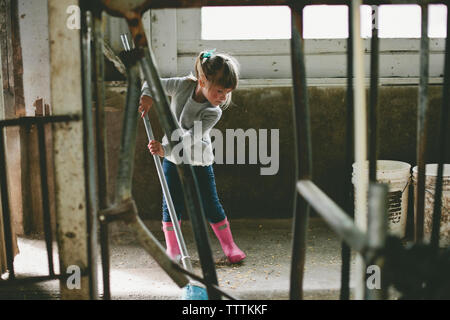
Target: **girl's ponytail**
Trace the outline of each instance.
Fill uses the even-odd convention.
[[[214,53],[215,49],[208,51],[203,51],[197,56],[194,67],[196,80],[202,79],[204,81],[206,80],[213,85],[222,87],[233,90],[237,88],[239,79],[239,64],[234,58],[226,54],[220,53]],[[224,110],[231,104],[231,93],[227,96],[226,100],[220,107]]]

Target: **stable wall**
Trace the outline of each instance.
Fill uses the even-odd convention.
[[[214,164],[218,194],[229,218],[282,218],[291,217],[294,194],[294,143],[292,127],[292,88],[287,87],[237,89],[233,94],[234,105],[225,111],[216,127],[225,133],[225,129],[279,129],[279,170],[276,175],[268,176],[260,175],[261,164]],[[341,205],[345,155],[346,88],[342,87],[308,87],[311,116],[311,122],[313,154],[313,181]],[[416,86],[387,86],[379,88],[379,159],[387,159],[403,161],[415,165],[418,90]],[[133,194],[141,216],[145,218],[160,219],[162,196],[153,159],[146,148],[147,142],[144,126],[140,120],[139,125],[134,169]],[[107,92],[107,113],[109,164],[110,173],[113,177],[117,169],[117,156],[119,147],[121,123],[126,87],[110,87]],[[437,133],[439,121],[439,110],[441,106],[442,85],[430,86],[429,97],[429,117],[427,162],[435,161],[435,153],[437,146]],[[161,139],[162,134],[154,110],[149,113],[156,138]],[[114,189],[114,182],[111,178],[110,193],[111,197]]]

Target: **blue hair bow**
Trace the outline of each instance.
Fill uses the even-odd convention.
[[[203,58],[210,58],[212,55],[216,50],[216,48],[213,49],[203,54]]]

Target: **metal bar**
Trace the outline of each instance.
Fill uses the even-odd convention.
[[[118,0],[100,0],[107,12],[114,16],[127,17],[127,13],[136,12],[134,13],[140,12],[141,13],[149,9],[178,8],[197,8],[205,6],[253,6],[286,5],[284,6],[297,5],[303,1],[281,0],[203,0],[132,0],[128,1]],[[397,4],[419,4],[424,1],[418,0],[363,0],[362,3],[370,5]],[[348,4],[348,0],[309,0],[304,2],[304,4],[311,5],[344,5]],[[445,3],[445,0],[428,0],[428,3]]]
[[[54,275],[42,276],[36,276],[18,277],[13,278],[15,279],[0,280],[0,288],[3,287],[14,287],[22,285],[27,285],[42,282],[58,280],[65,280],[74,275],[72,274],[52,274]],[[88,274],[89,273],[85,271],[87,270],[81,270],[80,275],[83,276],[87,276]]]
[[[450,120],[450,40],[450,6],[447,4],[447,30],[446,49],[444,71],[443,100],[442,98],[441,115],[440,130],[438,146],[438,169],[435,187],[435,192],[433,213],[432,232],[430,242],[432,249],[437,250],[439,246],[440,228],[442,204],[442,193],[443,173],[443,169],[448,150],[448,143],[447,139],[448,135],[448,127]]]
[[[5,280],[0,280],[0,288],[5,287],[14,287],[22,285],[26,285],[36,283],[63,279],[68,277],[71,275],[50,275],[48,276],[34,276],[23,278],[17,278]]]
[[[303,179],[309,179],[312,175],[312,159],[310,129],[310,121],[306,80],[306,75],[303,36],[303,5],[291,6],[291,28],[292,32],[291,41],[291,58],[293,81],[293,96],[294,138],[295,154],[296,158],[295,163],[295,175],[296,181]],[[309,211],[309,204],[295,192],[292,250],[291,270],[290,279],[290,299],[303,299],[303,280],[306,248],[305,248]]]
[[[190,258],[181,230],[179,222],[166,179],[164,175],[163,169],[159,155],[155,154],[153,157],[162,189],[168,207],[171,220],[175,231],[175,235],[180,249],[181,255],[181,260],[183,265],[188,271],[192,271],[192,266]],[[149,142],[150,141],[155,139],[154,137],[152,128],[147,114],[145,114],[144,119],[144,124],[146,131]]]
[[[94,97],[96,103],[95,107],[96,115],[96,131],[97,153],[97,163],[99,204],[100,210],[105,209],[109,206],[107,192],[108,178],[107,167],[108,169],[107,160],[106,133],[105,114],[104,105],[105,107],[104,82],[104,66],[103,49],[102,11],[96,11],[92,13],[94,17],[93,21],[94,31],[93,36],[94,48],[94,66],[93,70],[95,79],[94,84]]]
[[[102,270],[103,292],[103,300],[111,300],[110,281],[110,271],[109,248],[109,226],[106,221],[102,221],[102,217],[100,215],[100,244],[101,252]]]
[[[367,252],[365,256],[366,262],[368,266],[372,266],[379,277],[373,277],[375,282],[376,283],[366,283],[365,290],[365,298],[369,300],[383,300],[387,299],[388,295],[387,287],[385,279],[384,256],[380,252],[385,248],[386,243],[388,223],[387,219],[388,201],[387,195],[388,193],[388,184],[370,183],[369,187],[368,206],[369,204],[368,215],[367,238]]]
[[[309,103],[308,98],[305,61],[303,33],[303,7],[291,7],[292,17],[292,22],[291,53],[291,59],[293,75],[293,90],[295,109],[294,118],[296,122],[296,131],[297,145],[296,154],[298,157],[298,179],[306,179],[312,177],[312,157],[310,119]]]
[[[93,70],[94,74],[95,124],[96,131],[95,135],[96,139],[97,165],[97,182],[98,204],[99,210],[103,210],[109,207],[107,191],[108,179],[107,168],[106,131],[104,105],[105,100],[104,91],[104,84],[103,80],[104,74],[103,43],[102,18],[102,11],[98,9],[92,11],[93,17],[93,52],[94,66]],[[111,300],[110,284],[109,239],[109,225],[100,220],[100,236],[102,263],[103,295],[104,300]]]
[[[416,154],[418,169],[416,204],[415,221],[415,227],[414,238],[417,243],[423,241],[424,217],[424,209],[425,205],[424,201],[425,195],[425,165],[426,161],[425,156],[426,149],[427,123],[426,119],[427,115],[428,92],[429,62],[429,50],[428,27],[428,4],[421,4],[422,13],[421,26],[422,30],[421,35],[420,62],[420,77],[418,103],[417,124],[417,148]]]
[[[178,164],[177,169],[183,189],[185,205],[194,229],[194,237],[197,247],[204,277],[207,281],[218,286],[218,281],[206,227],[204,211],[195,172],[191,165],[187,164]],[[152,95],[156,103],[156,110],[163,130],[168,136],[179,127],[171,114],[168,99],[164,92],[156,66],[155,66],[153,54],[147,43],[144,30],[142,24],[141,16],[138,14],[133,16],[128,16],[128,24],[136,47],[138,52],[142,53],[140,60],[141,67],[146,80],[150,87]],[[217,300],[222,297],[212,290],[207,288],[209,299]],[[175,142],[169,139],[172,149],[175,145]]]
[[[17,126],[29,126],[34,125],[38,123],[53,123],[62,122],[79,121],[81,117],[78,115],[54,115],[56,116],[33,117],[22,117],[11,119],[4,120],[0,120],[0,126],[4,127]]]
[[[348,19],[349,30],[348,28],[349,36],[347,42],[347,69],[346,116],[345,168],[343,188],[344,209],[353,220],[354,216],[354,207],[351,194],[352,190],[351,180],[352,174],[354,129],[353,126],[353,9],[350,2],[348,8],[349,12]],[[341,279],[340,300],[348,300],[350,297],[350,269],[351,251],[349,246],[344,242],[342,242],[341,257],[342,264],[341,267]]]
[[[290,281],[289,298],[292,300],[303,300],[303,284],[306,247],[307,227],[309,218],[310,206],[305,200],[296,193],[294,201],[294,216],[293,227],[292,254],[290,276]]]
[[[350,298],[350,268],[351,252],[351,248],[343,241],[342,240],[341,247],[341,262],[342,260],[341,269],[341,282],[340,295],[339,299],[342,300],[349,300]]]
[[[127,80],[128,84],[125,109],[123,121],[121,141],[121,145],[118,160],[118,171],[116,179],[116,187],[115,200],[117,204],[132,197],[131,193],[133,172],[135,150],[137,131],[137,121],[139,117],[139,113],[137,109],[139,104],[141,84],[139,73],[139,68],[135,61],[134,65],[127,62],[125,62],[127,74]]]
[[[297,190],[320,215],[328,224],[334,232],[338,235],[354,250],[362,254],[365,253],[367,242],[366,236],[347,214],[341,208],[310,180],[302,180],[297,183]]]
[[[126,34],[121,34],[120,39],[121,37],[122,44],[126,52],[127,51],[131,51],[131,48]]]
[[[370,60],[371,58],[370,69],[371,67],[370,76],[370,96],[369,119],[369,152],[368,156],[369,160],[369,180],[375,182],[376,180],[377,147],[377,121],[378,99],[378,89],[379,67],[379,49],[378,26],[378,6],[374,5],[372,8],[372,28],[371,49]]]
[[[11,222],[11,214],[9,204],[8,188],[8,184],[6,166],[5,139],[4,130],[3,126],[0,126],[0,185],[3,220],[4,238],[6,253],[6,258],[7,268],[9,272],[9,279],[15,279],[14,264],[13,241],[14,241],[13,236]]]
[[[90,284],[90,294],[92,299],[98,299],[98,278],[97,263],[98,241],[98,207],[95,154],[94,122],[93,117],[92,94],[92,63],[91,54],[92,49],[91,45],[92,39],[92,12],[85,10],[86,3],[83,0],[81,10],[81,36],[82,58],[83,76],[82,74],[83,90],[83,127],[84,133],[83,137],[84,143],[85,181],[86,187],[87,219],[88,233],[87,231],[88,241],[88,271],[90,276],[93,280]]]
[[[44,125],[40,122],[38,122],[37,125],[38,136],[39,152],[40,173],[41,183],[41,191],[43,210],[43,223],[45,238],[49,271],[50,276],[54,275],[53,254],[53,241],[50,215],[49,194],[47,176],[48,176],[47,169],[46,147]]]

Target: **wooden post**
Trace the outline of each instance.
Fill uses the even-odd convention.
[[[3,74],[2,89],[3,93],[4,111],[3,117],[9,119],[25,115],[25,109],[23,87],[23,69],[19,27],[18,4],[18,0],[0,0],[0,45],[3,57],[1,64]],[[26,147],[24,147],[23,135],[24,129],[17,127],[10,127],[5,129],[6,142],[5,140],[6,151],[9,156],[6,159],[8,166],[8,179],[15,182],[9,185],[10,195],[11,218],[15,234],[24,234],[26,229],[24,221],[28,211],[28,203],[23,200],[22,194],[26,189],[26,179],[27,173],[21,162],[26,158]]]
[[[69,270],[88,271],[88,257],[87,216],[83,138],[83,124],[81,120],[76,122],[54,124],[53,137],[53,152],[55,172],[55,192],[58,247],[61,273],[65,273]],[[79,6],[78,0],[48,0],[51,84],[51,102],[53,115],[59,115],[76,114],[81,116],[82,110],[82,87],[80,37],[80,30],[67,24],[69,18],[76,19],[80,17],[72,17],[65,11],[71,6]],[[97,281],[87,276],[81,276],[80,285],[69,286],[65,280],[60,280],[61,299],[87,299],[92,298],[90,294],[90,281]]]

